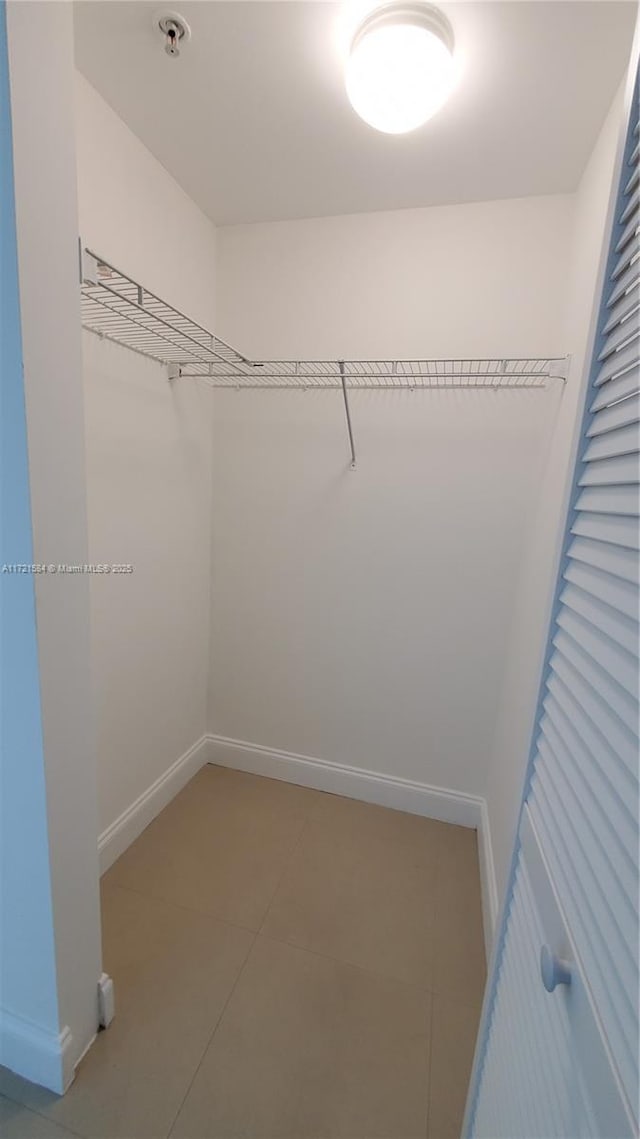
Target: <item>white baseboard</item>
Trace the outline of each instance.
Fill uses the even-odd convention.
[[[186,752],[101,834],[99,841],[100,870],[103,874],[206,762],[401,810],[441,821],[476,829],[478,836],[485,940],[488,958],[490,954],[497,913],[497,893],[487,807],[483,798],[415,781],[228,738],[213,733],[202,737]]]
[[[478,837],[484,931],[487,960],[490,956],[497,913],[497,891],[487,807],[484,798],[414,781],[253,744],[213,734],[209,738],[209,762],[215,764],[393,808],[450,823],[477,829]]]
[[[68,1026],[57,1034],[32,1023],[4,1009],[0,1009],[0,1065],[33,1083],[40,1085],[58,1094],[63,1094],[72,1081],[74,1073],[73,1038]]]
[[[478,828],[478,842],[485,946],[487,963],[490,961],[498,915],[498,897],[497,884],[487,802],[482,799],[481,822]]]
[[[209,762],[372,803],[467,827],[478,828],[481,824],[482,798],[402,778],[253,744],[216,735],[209,735]]]
[[[210,746],[208,736],[204,735],[181,756],[100,835],[98,842],[100,870],[103,874],[209,759]]]

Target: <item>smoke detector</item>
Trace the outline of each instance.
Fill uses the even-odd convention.
[[[154,29],[161,35],[164,41],[165,51],[170,57],[179,57],[181,48],[191,39],[191,30],[189,24],[179,13],[169,10],[163,10],[154,14],[153,21]]]

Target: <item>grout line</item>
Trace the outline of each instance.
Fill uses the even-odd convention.
[[[268,916],[301,844],[311,824],[317,816],[319,805],[318,801],[312,801],[303,815],[299,831],[292,844],[257,930],[230,921],[216,913],[200,910],[117,883],[107,885],[106,889],[119,889],[150,901],[207,918],[252,935],[245,957],[203,1048],[202,1053],[166,1133],[166,1139],[170,1139],[180,1114],[197,1078],[209,1050],[256,946],[259,937],[358,971],[368,976],[406,986],[429,997],[429,1025],[426,1080],[428,1089],[425,1139],[428,1139],[430,1123],[433,1044],[434,1001],[437,994],[436,983],[436,957],[434,952],[431,980],[431,986],[424,986],[414,981],[410,981],[372,970],[356,963],[291,942],[262,933]],[[440,892],[440,875],[445,852],[441,840],[435,848],[435,883],[433,905],[434,949],[441,905]],[[329,793],[310,789],[317,795],[324,796]],[[270,782],[276,782],[267,776],[262,776]],[[203,765],[210,766],[215,769],[218,765]],[[475,1008],[474,1004],[469,1004],[469,1008]]]
[[[415,981],[411,981],[388,974],[380,972],[349,960],[344,959],[298,943],[280,938],[260,931],[258,936],[276,943],[320,958],[358,971],[378,980],[384,980],[416,990],[422,994],[432,998],[438,995],[427,986]]]
[[[435,868],[433,932],[434,942],[433,953],[432,990],[434,996],[437,991],[437,981],[438,941],[438,934],[440,919],[441,871],[443,860],[443,845],[442,838],[436,850]]]
[[[311,808],[308,815],[303,822],[299,833],[293,844],[275,888],[267,906],[258,931],[248,931],[254,935],[242,965],[206,1044],[199,1062],[177,1110],[167,1134],[166,1139],[170,1138],[178,1118],[195,1081],[216,1033],[221,1023],[227,1008],[240,981],[252,953],[273,901],[310,820]]]
[[[464,1000],[446,990],[441,990],[436,982],[434,952],[431,984],[423,984],[369,968],[356,962],[315,949],[296,941],[262,933],[265,923],[292,860],[309,826],[314,820],[317,804],[313,804],[294,842],[260,924],[257,929],[232,921],[218,913],[193,908],[165,898],[116,883],[105,885],[105,889],[119,889],[156,903],[208,918],[230,927],[249,933],[255,937],[259,934],[281,944],[361,971],[371,976],[407,985],[432,996],[451,1000],[470,1010],[475,1010],[482,1001]],[[434,876],[433,925],[434,947],[439,918],[438,895],[438,878],[443,855],[442,845],[438,842],[436,850]]]
[[[215,1035],[220,1025],[229,1004],[244,972],[259,934],[255,931],[253,938],[241,967],[225,1001],[208,1039],[203,1049],[202,1054],[182,1099],[166,1134],[166,1139],[170,1138],[178,1118],[193,1086]]]
[[[47,1114],[37,1108],[27,1104],[4,1091],[0,1093],[0,1100],[4,1099],[18,1107],[35,1115],[57,1128],[64,1134],[65,1132],[80,1139],[89,1139],[85,1134],[75,1130],[65,1124],[59,1123],[54,1117]],[[58,1095],[54,1103],[60,1102],[64,1097]],[[25,1079],[25,1082],[30,1083],[23,1077],[16,1077],[19,1079]],[[49,1139],[57,1139],[54,1135]],[[51,1095],[57,1095],[52,1092]]]
[[[278,943],[360,971],[370,976],[408,986],[433,997],[443,997],[473,1011],[477,1008],[476,1002],[461,999],[445,991],[441,992],[433,985],[403,978],[365,966],[359,963],[311,947],[296,941],[264,933],[263,928],[270,909],[288,868],[289,862],[287,862],[260,926],[257,930],[229,920],[214,913],[194,909],[177,902],[148,894],[131,887],[112,883],[105,889],[118,890],[144,898],[157,904],[175,908],[192,914],[211,919],[227,926],[251,934],[255,939],[259,935]],[[300,842],[309,820],[306,821],[292,849],[291,859]],[[437,915],[434,911],[434,927],[437,921]]]
[[[428,1056],[427,1089],[427,1115],[426,1122],[425,1139],[430,1139],[431,1113],[432,1083],[433,1051],[434,1038],[433,1032],[435,996],[432,993],[430,1008],[429,1043]]]
[[[438,950],[437,943],[441,904],[441,873],[444,857],[444,845],[442,838],[437,847],[435,864],[434,905],[434,943],[431,998],[427,1081],[428,1091],[425,1139],[430,1139],[432,1084],[433,1050],[434,1041],[433,1034],[435,1003],[438,995],[437,968]]]
[[[426,1078],[428,1089],[426,1118],[427,1136],[430,1120],[431,1070],[432,1057],[434,992],[433,988],[369,969],[359,964],[262,933],[272,907],[311,823],[317,819],[320,806],[319,795],[323,798],[332,793],[310,788],[313,798],[306,809],[301,812],[300,828],[283,863],[282,869],[265,909],[258,929],[250,929],[217,914],[183,905],[179,902],[114,882],[105,885],[106,890],[113,889],[123,891],[157,904],[191,913],[252,935],[245,956],[203,1048],[202,1052],[166,1133],[167,1139],[172,1134],[214,1039],[256,946],[259,937],[293,948],[298,952],[306,953],[358,971],[368,976],[406,986],[429,998],[428,1067]],[[435,848],[435,872],[434,925],[438,919],[438,879],[444,851],[441,840]],[[206,764],[199,770],[225,771],[229,769],[213,764]],[[279,782],[267,776],[257,776],[271,783]],[[162,811],[153,821],[161,817]],[[256,774],[248,773],[254,779]]]
[[[291,864],[294,856],[299,847],[303,837],[308,829],[315,808],[315,804],[309,806],[308,812],[303,822],[299,833],[295,840],[287,857],[285,863],[274,890],[267,904],[262,920],[258,929],[257,934],[261,933],[272,906],[278,893]]]
[[[254,935],[260,931],[230,920],[216,913],[186,906],[178,902],[145,892],[129,886],[125,886],[118,883],[112,883],[104,886],[104,890],[120,890],[146,899],[157,904],[175,908],[202,917],[210,919]]]

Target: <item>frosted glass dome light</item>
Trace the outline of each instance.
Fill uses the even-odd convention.
[[[360,25],[352,41],[346,72],[346,86],[349,99],[356,112],[371,126],[386,133],[406,133],[421,125],[437,112],[446,100],[452,88],[455,76],[453,52],[454,38],[450,24],[439,10],[427,3],[390,3],[369,14]]]

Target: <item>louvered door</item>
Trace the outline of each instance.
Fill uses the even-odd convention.
[[[584,973],[577,964],[577,949],[553,884],[552,873],[528,807],[524,807],[509,918],[503,949],[492,1019],[490,1043],[483,1063],[482,1081],[473,1119],[473,1136],[486,1139],[633,1139],[635,1129]],[[545,944],[560,958],[571,963],[571,984],[548,994],[540,979],[540,947]]]
[[[467,1115],[466,1134],[489,1139],[579,1139],[583,1136],[617,1139],[638,1134],[638,745],[640,312],[638,121],[629,127],[601,306],[554,613],[550,630],[544,683],[511,880]],[[541,972],[549,983],[555,959],[557,987],[547,993]],[[543,945],[547,951],[545,972],[539,964]]]

